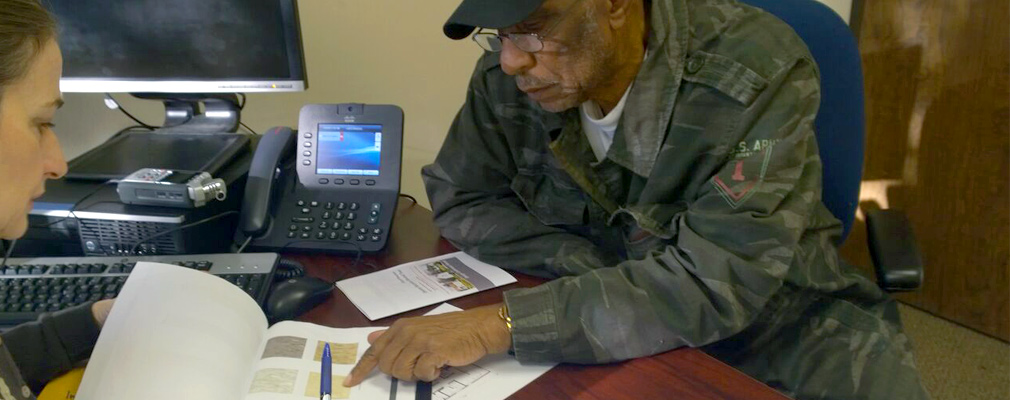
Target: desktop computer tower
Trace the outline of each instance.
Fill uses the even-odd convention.
[[[114,183],[64,179],[47,182],[46,193],[36,200],[28,218],[29,227],[25,235],[15,243],[13,257],[108,256],[131,255],[167,255],[229,252],[236,227],[251,156],[248,152],[223,168],[217,177],[222,178],[228,185],[226,200],[212,201],[201,207],[191,209],[123,204],[119,199]],[[230,211],[235,213],[189,228],[180,230],[176,228]],[[138,242],[162,233],[166,233],[148,241]]]

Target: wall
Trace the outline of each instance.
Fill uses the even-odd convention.
[[[826,4],[842,17],[847,23],[850,22],[850,18],[852,11],[853,4],[853,0],[817,0]]]

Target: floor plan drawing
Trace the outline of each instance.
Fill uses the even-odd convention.
[[[441,373],[440,378],[433,383],[432,388],[432,400],[448,400],[470,387],[489,375],[490,371],[479,365],[475,364],[466,366],[445,368]]]

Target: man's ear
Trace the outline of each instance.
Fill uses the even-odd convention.
[[[607,11],[608,20],[611,28],[616,29],[621,27],[627,23],[631,9],[637,0],[605,0],[608,6]]]

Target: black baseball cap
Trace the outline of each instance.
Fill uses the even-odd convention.
[[[517,24],[528,17],[542,4],[544,0],[463,0],[457,9],[443,26],[443,32],[448,37],[455,40],[466,38],[476,27],[482,27],[496,29],[503,28]]]

